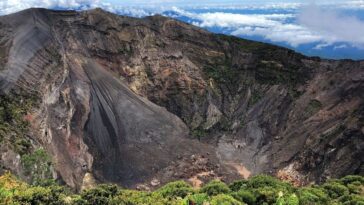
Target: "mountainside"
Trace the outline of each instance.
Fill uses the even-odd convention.
[[[190,25],[158,15],[141,19],[119,16],[97,9],[83,12],[31,9],[0,17],[0,87],[1,91],[0,114],[1,125],[0,134],[1,171],[10,170],[28,180],[34,180],[36,173],[41,178],[52,176],[77,189],[99,182],[113,182],[129,187],[157,186],[174,179],[187,179],[196,186],[213,178],[219,178],[227,181],[260,173],[269,173],[298,183],[319,182],[331,177],[338,177],[350,174],[364,174],[364,62],[347,60],[337,61],[306,57],[284,48],[211,33]]]

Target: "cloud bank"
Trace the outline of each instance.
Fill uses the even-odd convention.
[[[217,27],[222,28],[228,31],[228,34],[239,36],[260,36],[273,42],[284,42],[294,47],[304,44],[309,43],[322,41],[323,37],[311,31],[307,28],[298,24],[288,23],[292,21],[296,18],[296,14],[292,13],[286,13],[282,14],[278,13],[268,14],[241,14],[221,12],[193,13],[182,10],[183,9],[173,8],[175,12],[183,16],[193,19],[192,23],[197,26],[206,28],[213,27]]]
[[[346,15],[338,12],[334,10],[325,10],[321,9],[316,5],[313,4],[308,6],[304,7],[298,16],[298,22],[309,30],[318,34],[323,37],[323,41],[329,44],[337,42],[347,42],[354,46],[364,48],[364,22],[353,16]]]
[[[0,0],[0,15],[3,14],[7,14],[33,7],[52,8],[62,8],[69,9],[73,8],[84,9],[96,7],[102,5],[101,1],[99,0]]]
[[[200,27],[209,28],[214,28],[224,33],[243,37],[256,36],[272,42],[277,42],[286,44],[290,46],[295,47],[306,44],[315,44],[314,49],[319,50],[333,45],[333,50],[342,49],[351,46],[359,48],[364,48],[364,22],[358,18],[341,13],[337,10],[344,9],[364,9],[364,0],[343,0],[335,2],[327,3],[323,1],[316,1],[320,6],[313,4],[304,6],[300,3],[290,1],[274,1],[280,3],[268,3],[262,4],[266,0],[256,1],[249,1],[251,4],[238,4],[236,0],[228,1],[221,1],[213,0],[196,2],[191,0],[184,1],[178,0],[149,0],[150,4],[144,4],[145,0],[124,1],[110,0],[0,0],[0,14],[6,14],[32,7],[75,9],[80,10],[100,7],[115,13],[137,17],[141,17],[158,13],[162,13],[165,15],[176,18],[181,17],[186,17],[190,23]],[[170,4],[183,2],[185,7],[170,6]],[[125,6],[132,2],[136,6]],[[210,2],[203,6],[203,2]],[[112,1],[120,3],[111,4]],[[185,5],[193,5],[195,6],[189,7]]]
[[[194,20],[190,22],[199,27],[212,28],[216,27],[221,28],[229,34],[239,36],[259,36],[267,40],[274,42],[283,42],[293,47],[297,47],[304,44],[317,43],[314,49],[318,50],[336,44],[346,43],[354,47],[360,48],[364,48],[364,22],[357,18],[346,14],[340,13],[337,7],[327,7],[323,9],[319,6],[314,4],[304,6],[292,13],[247,14],[223,12],[215,12],[195,13],[176,8],[172,8],[178,14]],[[335,45],[335,49],[345,48],[344,47]],[[357,5],[360,2],[355,1]]]

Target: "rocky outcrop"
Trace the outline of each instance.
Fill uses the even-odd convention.
[[[35,93],[42,100],[30,111],[32,138],[46,149],[52,157],[53,166],[58,174],[69,186],[81,189],[85,177],[103,182],[115,182],[128,187],[135,187],[141,184],[162,184],[170,180],[181,178],[197,181],[203,175],[227,180],[259,173],[281,173],[287,170],[305,181],[319,181],[329,177],[336,177],[348,174],[364,174],[362,157],[364,153],[363,102],[364,63],[346,60],[337,61],[306,57],[287,49],[228,36],[212,34],[197,27],[158,15],[141,19],[119,16],[97,9],[83,12],[31,9],[0,18],[0,87],[3,95],[18,90]]]

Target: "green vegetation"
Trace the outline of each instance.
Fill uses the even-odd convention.
[[[235,199],[231,196],[226,194],[221,194],[211,197],[211,203],[209,204],[214,205],[242,205],[244,204]]]
[[[239,49],[241,49],[247,52],[261,52],[269,49],[273,50],[275,49],[276,51],[278,47],[274,46],[264,43],[248,40],[236,37],[237,36],[222,35],[218,35],[221,40],[227,41],[231,43],[239,46]]]
[[[253,177],[248,180],[237,181],[229,185],[219,181],[212,181],[199,189],[192,188],[189,184],[183,181],[178,181],[170,183],[152,192],[121,189],[115,185],[100,185],[92,189],[85,190],[78,194],[74,194],[64,187],[54,185],[42,186],[29,185],[18,180],[8,173],[0,177],[0,204],[42,204],[65,205],[69,204],[76,205],[103,205],[107,204],[114,205],[190,205],[188,204],[200,205],[265,205],[360,205],[364,204],[364,177],[360,176],[348,176],[341,179],[331,180],[321,185],[315,185],[298,188],[272,177],[263,175]]]
[[[297,70],[299,69],[294,66],[296,65],[283,65],[278,61],[260,61],[257,66],[256,69],[256,73],[255,71],[257,81],[261,82],[263,84],[282,84],[287,85],[291,87],[295,87],[298,84],[304,82],[304,75]]]
[[[233,85],[237,83],[239,79],[239,71],[236,69],[231,68],[230,64],[228,63],[225,65],[217,66],[205,67],[204,71],[207,73],[208,77],[214,79],[216,83],[223,84]]]
[[[21,159],[21,164],[24,172],[22,174],[28,178],[30,183],[36,185],[44,183],[50,183],[50,180],[42,180],[51,178],[52,174],[50,168],[51,163],[48,154],[42,149],[37,149],[35,150],[28,135],[29,122],[31,121],[31,110],[38,104],[38,97],[34,94],[26,94],[22,92],[17,93],[10,93],[6,95],[0,95],[0,147],[6,150],[9,149],[20,155]]]
[[[302,95],[303,93],[302,91],[298,91],[295,87],[290,86],[288,89],[288,93],[291,98],[296,99]]]
[[[160,188],[158,191],[164,198],[168,198],[170,199],[174,198],[179,197],[183,198],[190,194],[194,193],[194,191],[190,185],[183,181],[175,181],[177,182],[172,182]]]
[[[305,69],[303,64],[301,62],[302,55],[298,54],[291,50],[282,48],[268,44],[251,41],[237,38],[233,36],[229,36],[219,35],[221,40],[229,42],[236,49],[242,50],[246,52],[250,53],[254,55],[256,60],[259,60],[254,67],[253,70],[255,74],[255,79],[262,84],[282,84],[287,85],[290,87],[295,87],[297,84],[304,83],[309,76],[309,70]]]
[[[132,46],[128,44],[123,44],[125,45],[121,45],[123,46],[119,48],[118,51],[119,54],[130,55],[132,52]]]
[[[212,196],[220,194],[226,194],[230,192],[231,191],[227,185],[220,181],[215,180],[210,182],[203,187],[201,188],[201,192],[204,193],[205,193],[210,196]]]
[[[0,143],[5,144],[9,144],[13,149],[15,151],[22,155],[29,149],[30,143],[26,135],[29,124],[29,121],[25,120],[25,117],[29,112],[37,103],[37,99],[36,95],[28,95],[21,93],[11,93],[7,95],[0,94]]]
[[[254,90],[252,93],[250,98],[249,99],[248,103],[248,107],[252,107],[255,104],[261,100],[264,95],[257,90]]]
[[[200,127],[197,128],[191,131],[191,133],[193,137],[199,139],[197,140],[201,140],[203,137],[207,136],[208,132],[208,131],[204,129],[204,128],[200,126]]]
[[[240,93],[245,86],[248,88],[254,88],[254,85],[263,85],[263,87],[269,85],[282,85],[287,89],[288,93],[292,100],[296,99],[303,94],[299,89],[311,76],[311,69],[307,67],[302,61],[303,56],[291,50],[282,48],[275,46],[237,38],[232,36],[228,36],[220,35],[219,38],[227,45],[229,45],[229,49],[224,56],[213,58],[204,68],[204,72],[206,76],[206,80],[212,80],[223,93],[228,93],[233,96]],[[248,108],[252,107],[255,104],[264,96],[265,92],[260,92],[259,89],[254,89],[248,103]],[[233,54],[238,50],[246,52],[247,59],[249,63],[243,66],[235,64],[237,56]]]
[[[308,117],[312,116],[313,115],[317,112],[322,108],[322,103],[320,101],[316,100],[311,100],[305,109],[305,116]]]
[[[6,96],[7,95],[0,95],[0,142],[2,143],[7,142],[11,140],[13,141],[12,145],[13,145],[15,150],[19,149],[15,146],[18,144],[25,144],[23,143],[16,143],[16,141],[20,139],[24,139],[24,137],[28,124],[28,122],[23,119],[24,116],[31,107],[30,102],[24,102],[22,98],[18,97],[18,98]],[[8,136],[10,132],[13,136],[15,135],[16,137]],[[23,150],[20,147],[19,151]]]
[[[209,200],[209,196],[207,194],[203,193],[198,193],[196,194],[190,195],[186,197],[186,201],[190,201],[195,203],[197,205],[202,205]]]
[[[52,173],[50,169],[51,165],[51,160],[50,158],[44,149],[38,149],[33,152],[34,153],[28,154],[26,154],[21,157],[21,161],[26,175],[31,177],[30,182],[33,184],[37,185],[45,183],[50,183],[49,180],[45,180],[52,178]]]

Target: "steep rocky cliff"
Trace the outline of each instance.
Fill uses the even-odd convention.
[[[205,180],[211,178],[233,179],[259,173],[269,173],[300,182],[320,181],[329,177],[337,177],[349,174],[364,174],[364,62],[344,60],[337,61],[306,57],[287,49],[228,36],[213,34],[193,26],[158,15],[141,19],[119,16],[97,9],[83,12],[31,9],[0,17],[0,88],[3,107],[1,137],[2,143],[0,147],[2,171],[10,170],[26,178],[24,161],[42,146],[51,158],[50,170],[54,177],[77,189],[87,185],[92,181],[113,182],[130,187],[143,186],[157,186],[170,180],[182,178],[189,180],[197,186]],[[13,115],[6,114],[14,108],[7,106],[10,102],[22,110]],[[21,131],[16,131],[20,124],[26,124]],[[42,176],[48,172],[40,171]]]

